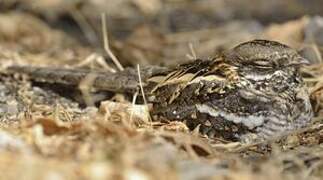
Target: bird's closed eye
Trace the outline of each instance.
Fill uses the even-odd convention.
[[[248,65],[256,68],[267,69],[273,68],[273,64],[269,61],[265,59],[256,59],[258,60],[254,60],[247,63],[246,65]]]
[[[272,65],[268,60],[262,59],[258,59],[260,60],[256,60],[252,61],[253,66],[254,65],[261,66],[272,66]]]

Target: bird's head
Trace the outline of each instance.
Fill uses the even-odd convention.
[[[308,60],[300,56],[297,51],[285,45],[275,41],[263,40],[253,40],[240,44],[229,51],[225,53],[226,58],[229,62],[239,66],[253,66],[257,68],[282,68],[292,66],[298,66],[308,64]]]
[[[277,71],[291,71],[298,70],[300,66],[305,64],[309,64],[308,60],[300,56],[297,51],[285,45],[275,41],[263,40],[253,40],[240,44],[227,52],[224,53],[224,58],[226,62],[235,66],[239,69],[242,74],[251,73],[255,76],[260,75],[271,74]]]

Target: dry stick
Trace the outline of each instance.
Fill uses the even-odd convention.
[[[107,28],[106,21],[106,17],[104,13],[102,13],[101,16],[102,25],[102,29],[104,44],[104,49],[109,56],[120,71],[123,71],[124,69],[120,62],[119,62],[117,58],[113,53],[110,48],[108,39]]]
[[[190,41],[189,46],[189,48],[191,52],[191,56],[192,55],[194,59],[197,59],[197,56],[192,43]]]
[[[312,47],[317,58],[318,58],[321,64],[322,61],[322,57],[319,49],[318,48],[315,38],[312,33],[309,38],[310,40],[309,46],[310,45]]]
[[[320,63],[322,63],[322,57],[319,49],[318,48],[317,44],[313,44],[312,46],[314,51],[317,58],[319,59]]]
[[[147,105],[147,103],[144,91],[141,77],[140,68],[139,64],[137,64],[137,68],[139,83],[140,87],[144,102],[145,105]]]
[[[143,87],[141,75],[140,70],[140,66],[141,65],[137,64],[137,69],[139,82],[140,88],[142,95],[144,101],[145,107],[149,109],[148,104],[146,99],[145,94]],[[149,120],[152,120],[150,113],[149,114]],[[152,129],[152,121],[150,121],[150,125]]]
[[[186,56],[189,60],[193,60],[197,59],[197,57],[192,44],[191,41],[188,45],[189,47],[190,53],[186,54]]]
[[[103,57],[104,56],[98,56],[96,60],[98,64],[105,68],[107,70],[113,73],[116,73],[116,70],[110,66],[109,65],[105,60]]]
[[[131,109],[130,118],[130,124],[133,125],[133,120],[134,107],[136,103],[136,101],[138,94],[138,90],[133,96],[132,102],[132,106],[133,108]]]
[[[81,67],[85,66],[89,64],[92,65],[93,63],[91,62],[96,62],[102,67],[106,70],[112,73],[116,73],[116,70],[109,66],[102,56],[97,54],[98,53],[94,53],[90,54],[90,55],[86,57],[86,59],[77,64],[76,63],[76,67]]]

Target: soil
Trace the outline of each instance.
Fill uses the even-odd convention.
[[[196,1],[192,0],[92,0],[58,1],[8,0],[0,3],[0,177],[4,179],[81,179],[275,179],[323,179],[323,63],[322,59],[323,45],[323,31],[322,2],[318,0],[257,1],[213,0]],[[297,49],[301,55],[310,60],[311,64],[302,69],[303,78],[307,84],[315,114],[312,124],[305,128],[276,139],[256,144],[244,144],[209,138],[199,134],[197,130],[189,131],[185,124],[180,122],[151,121],[148,106],[135,104],[131,100],[136,94],[87,93],[74,91],[76,87],[67,90],[55,85],[41,86],[32,82],[25,76],[5,73],[6,67],[13,65],[23,65],[51,67],[78,68],[113,72],[120,71],[103,45],[101,13],[106,13],[109,48],[124,68],[148,65],[172,66],[198,58],[207,58],[245,41],[259,38],[279,41]],[[87,106],[89,98],[97,102],[96,106]]]

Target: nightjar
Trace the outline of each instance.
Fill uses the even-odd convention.
[[[201,132],[213,136],[218,136],[232,140],[250,141],[254,138],[260,140],[276,136],[308,125],[313,115],[308,93],[299,71],[301,65],[308,63],[308,61],[300,56],[296,51],[283,44],[277,42],[265,40],[255,40],[243,43],[224,53],[210,60],[197,60],[191,63],[181,65],[175,69],[161,76],[151,77],[149,81],[157,83],[149,93],[149,99],[154,105],[154,113],[168,118],[174,120],[186,120],[187,125],[192,129],[196,128],[199,124]]]
[[[253,40],[239,45],[209,60],[198,60],[172,68],[148,67],[141,70],[145,93],[149,102],[153,104],[152,112],[153,116],[160,116],[170,120],[185,121],[189,128],[193,129],[199,126],[201,132],[212,137],[220,137],[230,140],[250,141],[254,139],[261,140],[273,137],[308,125],[313,115],[308,93],[299,71],[300,66],[309,62],[303,58],[295,50],[277,42],[265,40]],[[76,85],[90,72],[85,70],[28,67],[14,66],[8,68],[8,71],[28,74],[33,81]],[[92,86],[98,90],[121,92],[134,92],[138,87],[138,78],[136,69],[129,68],[124,71],[116,74],[97,72]]]

